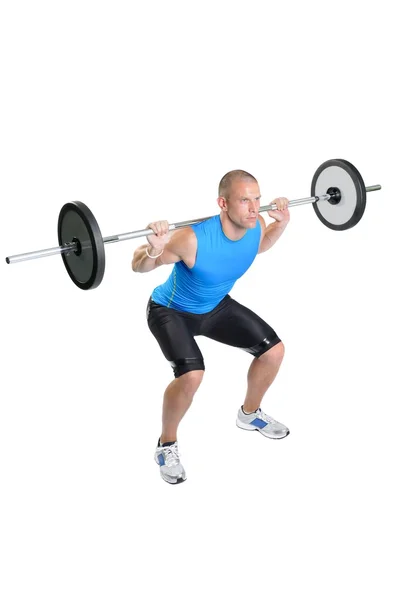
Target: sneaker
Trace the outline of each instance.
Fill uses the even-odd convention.
[[[288,428],[263,412],[260,408],[248,415],[244,413],[241,406],[238,413],[236,424],[239,428],[252,431],[256,430],[266,437],[273,439],[281,439],[285,437],[290,433]]]
[[[185,470],[181,464],[178,449],[178,445],[177,441],[173,443],[165,443],[169,445],[158,445],[155,452],[155,460],[160,467],[160,475],[165,481],[171,484],[176,484],[181,483],[186,480]]]

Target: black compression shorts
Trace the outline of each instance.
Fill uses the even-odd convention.
[[[180,311],[157,304],[150,298],[147,307],[147,314],[148,326],[157,340],[164,355],[171,364],[176,378],[192,370],[205,370],[202,353],[193,337],[202,335],[228,345],[243,349],[257,358],[281,341],[273,329],[264,321],[252,311],[237,302],[228,295],[211,311],[203,314],[198,314]]]

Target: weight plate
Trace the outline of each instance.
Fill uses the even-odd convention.
[[[336,204],[332,204],[328,201],[315,202],[313,205],[315,212],[323,224],[334,230],[346,230],[356,225],[360,220],[364,213],[366,205],[366,188],[363,180],[358,170],[350,163],[343,159],[333,159],[323,163],[317,170],[314,175],[311,186],[311,196],[318,196],[326,194],[330,188],[338,188],[341,194],[341,200]]]
[[[105,268],[105,250],[102,236],[97,222],[91,211],[84,203],[78,201],[65,204],[61,209],[58,221],[58,238],[60,246],[75,241],[78,245],[78,250],[70,252],[67,256],[65,252],[61,255],[67,271],[72,280],[79,288],[86,290],[95,288],[101,283]]]

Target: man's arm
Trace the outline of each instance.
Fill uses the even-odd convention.
[[[258,216],[262,230],[258,253],[264,252],[270,249],[281,236],[290,220],[290,216],[288,208],[283,208],[285,209],[268,211],[269,216],[270,216],[276,220],[267,226],[262,216]]]
[[[171,264],[184,260],[186,262],[190,260],[192,253],[197,251],[194,248],[196,237],[192,229],[188,228],[181,228],[170,232],[171,238],[162,245],[161,242],[155,247],[148,243],[141,246],[135,250],[132,262],[132,267],[133,271],[141,273],[149,272],[162,265]],[[152,258],[148,257],[147,252],[152,255],[157,258]],[[162,238],[161,234],[158,238]],[[156,257],[159,253],[161,255]]]

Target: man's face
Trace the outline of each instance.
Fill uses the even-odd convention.
[[[258,184],[248,179],[241,179],[233,182],[228,199],[225,203],[229,218],[239,227],[246,229],[250,229],[256,226],[260,204],[260,190]]]

